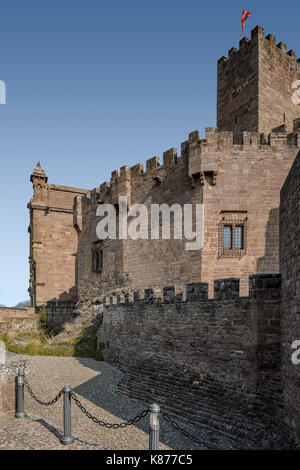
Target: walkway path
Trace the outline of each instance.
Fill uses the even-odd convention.
[[[72,399],[72,434],[76,439],[71,446],[62,446],[59,441],[59,436],[63,429],[63,402],[62,397],[51,407],[42,406],[33,400],[25,388],[25,410],[28,416],[24,419],[15,419],[13,415],[0,415],[0,450],[5,449],[71,449],[144,450],[148,449],[148,438],[149,416],[134,425],[121,429],[116,430],[100,427],[85,416]],[[109,364],[91,359],[67,357],[46,357],[36,356],[30,358],[30,371],[27,378],[35,394],[43,401],[48,401],[54,398],[64,385],[70,385],[83,405],[90,413],[103,421],[113,423],[119,423],[135,417],[145,408],[135,401],[119,395],[116,391],[116,387],[123,374],[117,369]],[[200,448],[171,428],[162,420],[161,425],[161,437],[160,450],[172,449],[185,450]]]

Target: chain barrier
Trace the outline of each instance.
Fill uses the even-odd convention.
[[[138,422],[144,418],[150,413],[150,408],[146,409],[134,418],[117,424],[109,423],[103,421],[90,414],[86,409],[81,403],[74,392],[71,391],[69,394],[69,400],[72,399],[78,407],[88,419],[91,419],[94,423],[106,428],[111,429],[121,429],[134,424]],[[196,443],[209,449],[214,450],[218,448],[212,443],[203,442],[196,436],[180,426],[177,422],[166,413],[162,412],[161,415],[170,426],[187,438]],[[24,384],[32,398],[40,404],[46,406],[50,406],[57,402],[63,393],[71,390],[67,387],[65,387],[66,390],[62,389],[54,399],[50,401],[46,402],[41,401],[34,393],[31,388],[23,372],[24,380]],[[21,405],[20,409],[22,410],[24,401],[21,400]],[[22,418],[25,413],[21,412]],[[69,421],[70,419],[70,408],[69,410]]]
[[[115,429],[124,428],[128,426],[132,425],[138,422],[145,417],[146,417],[149,412],[149,409],[147,409],[142,412],[134,418],[124,422],[118,424],[106,423],[91,415],[80,402],[74,392],[71,392],[71,397],[75,402],[79,409],[84,413],[87,418],[91,419],[94,423],[106,428],[111,429]]]
[[[193,434],[189,433],[186,429],[183,428],[175,421],[168,415],[165,413],[161,413],[161,415],[169,425],[173,427],[176,431],[178,431],[182,434],[187,438],[188,438],[194,442],[212,450],[218,449],[217,448],[214,444],[210,444],[206,442],[201,441],[198,437]]]
[[[24,383],[29,393],[35,401],[36,401],[40,404],[46,406],[50,406],[57,402],[63,393],[63,388],[54,399],[48,402],[44,402],[40,400],[39,399],[34,393],[31,388],[25,376],[24,377]]]

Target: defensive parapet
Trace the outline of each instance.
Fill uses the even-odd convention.
[[[147,179],[153,180],[153,184],[161,184],[162,178],[167,176],[168,172],[184,166],[184,158],[188,155],[186,150],[187,142],[181,144],[182,152],[182,158],[178,158],[178,152],[176,148],[171,148],[163,153],[163,163],[160,165],[160,159],[157,155],[146,160],[146,171],[144,171],[144,166],[140,163],[131,167],[127,166],[122,166],[119,171],[117,170],[112,171],[110,182],[105,182],[101,184],[99,188],[93,189],[84,199],[84,204],[89,204],[93,201],[98,201],[99,203],[106,202],[117,205],[119,196],[127,196],[128,204],[130,206],[131,198],[131,190],[136,184],[140,184]]]
[[[213,184],[215,183],[218,164],[217,160],[223,159],[224,164],[230,158],[238,158],[240,161],[250,157],[258,161],[264,157],[272,157],[282,159],[289,152],[293,152],[293,160],[300,146],[300,119],[298,118],[293,121],[293,130],[289,134],[284,126],[275,130],[268,135],[263,133],[248,131],[243,131],[240,145],[234,143],[234,132],[230,131],[221,131],[216,127],[210,127],[205,129],[205,139],[201,139],[198,131],[194,131],[189,134],[188,145],[188,170],[190,178],[194,178],[195,175],[200,175],[200,181],[203,181],[205,171],[210,171],[214,176]]]
[[[287,55],[287,59],[298,62],[299,67],[300,69],[300,58],[297,59],[297,53],[292,49],[287,52],[287,47],[285,43],[281,42],[276,43],[276,38],[273,34],[269,34],[264,38],[264,28],[258,25],[251,31],[251,40],[244,36],[239,42],[239,49],[232,47],[228,52],[228,57],[222,56],[218,61],[218,65],[227,65],[229,61],[233,59],[236,55],[240,54],[244,54],[247,49],[250,49],[253,44],[253,41],[257,40],[257,37],[260,36],[265,42],[268,41],[266,44],[273,48],[273,51],[276,52],[276,48]]]
[[[103,310],[103,321],[99,329],[98,338],[105,359],[125,372],[125,376],[119,388],[138,399],[157,400],[173,412],[180,409],[180,415],[192,420],[197,413],[197,422],[210,424],[214,418],[214,429],[230,430],[233,422],[234,435],[241,417],[250,414],[253,426],[253,411],[257,405],[259,415],[274,406],[276,410],[282,404],[282,386],[280,380],[280,275],[276,274],[253,275],[249,277],[250,297],[239,297],[239,278],[216,279],[214,299],[207,299],[207,283],[190,283],[185,288],[185,301],[174,286],[148,289],[142,292],[125,293],[107,297]],[[229,418],[225,425],[222,420],[225,415]],[[224,406],[229,408],[225,413]]]
[[[83,197],[84,203],[89,204],[93,201],[100,203],[107,202],[117,205],[119,196],[127,196],[129,206],[131,201],[131,191],[138,185],[150,179],[156,184],[160,184],[164,178],[168,178],[169,172],[178,169],[184,172],[188,167],[188,173],[190,177],[201,172],[199,165],[209,163],[208,156],[212,163],[217,155],[242,157],[252,150],[262,155],[281,152],[287,149],[300,148],[300,118],[293,120],[293,131],[288,133],[284,126],[272,132],[267,136],[258,132],[246,131],[242,133],[242,144],[234,144],[234,133],[230,131],[221,131],[216,127],[206,127],[205,132],[205,138],[200,138],[198,129],[189,134],[188,139],[181,144],[181,154],[179,158],[177,148],[172,148],[163,153],[163,165],[160,164],[160,158],[156,156],[146,160],[146,172],[143,164],[139,163],[131,167],[125,165],[118,170],[112,171],[110,182],[105,182]],[[201,163],[201,156],[206,157]],[[217,178],[215,173],[212,178]]]
[[[300,118],[298,118],[293,121],[293,131],[289,133],[286,130],[285,126],[283,126],[279,129],[274,131],[267,135],[258,132],[246,131],[242,132],[242,139],[241,144],[233,144],[233,131],[221,131],[216,127],[209,127],[205,129],[205,139],[200,139],[199,132],[197,130],[190,133],[188,141],[190,150],[191,146],[197,145],[198,152],[204,154],[216,152],[224,153],[249,150],[249,147],[264,151],[269,150],[269,151],[276,150],[276,148],[295,147],[300,148]]]
[[[245,299],[258,301],[261,300],[278,300],[281,296],[281,278],[280,274],[257,274],[249,276],[249,297],[240,297],[239,290],[240,280],[236,278],[232,278],[218,279],[214,281],[214,297],[208,300],[208,283],[202,282],[187,283],[185,289],[175,286],[155,287],[137,291],[131,291],[112,294],[102,296],[100,300],[106,306],[137,303],[140,304],[160,304],[198,302],[231,301],[235,299]]]

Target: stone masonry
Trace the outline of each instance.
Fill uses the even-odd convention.
[[[300,64],[294,50],[287,51],[286,45],[280,41],[276,46],[276,37],[270,34],[264,38],[264,29],[258,26],[251,31],[251,41],[247,38],[241,39],[238,51],[234,46],[228,53],[228,58],[222,57],[218,62],[218,87],[217,124],[221,131],[233,131],[235,143],[242,143],[242,131],[252,131],[268,135],[276,129],[285,129],[290,133],[293,129],[293,121],[299,117],[299,106],[292,103],[291,98],[293,91],[292,86],[293,82],[300,79]]]
[[[99,329],[99,340],[105,360],[115,365],[126,373],[119,385],[120,392],[143,402],[158,401],[164,412],[168,412],[210,434],[215,432],[235,448],[288,448],[293,445],[293,438],[286,424],[282,421],[283,399],[280,369],[280,329],[281,275],[250,275],[250,293],[248,297],[239,297],[239,279],[215,280],[214,299],[208,299],[208,287],[206,283],[189,283],[184,293],[176,293],[173,285],[155,293],[150,289],[130,295],[104,297],[103,323]]]
[[[198,132],[191,133],[187,142],[183,143],[181,157],[177,160],[175,148],[165,153],[163,166],[159,166],[158,158],[147,160],[145,173],[142,166],[122,167],[119,173],[114,171],[110,183],[105,183],[82,199],[82,231],[79,238],[78,257],[78,294],[80,299],[89,299],[105,293],[124,289],[151,288],[173,283],[181,287],[188,282],[204,281],[209,283],[209,296],[212,296],[214,279],[229,276],[241,278],[241,294],[248,295],[248,276],[253,273],[279,272],[279,192],[290,167],[299,151],[298,143],[290,145],[287,134],[271,133],[270,144],[259,145],[259,133],[250,133],[244,132],[244,145],[233,145],[233,132],[220,132],[214,128],[208,128],[205,141],[199,139]],[[142,202],[148,209],[150,227],[150,204],[159,204],[204,204],[204,244],[202,250],[190,251],[185,250],[185,240],[129,240],[106,240],[102,241],[103,265],[101,272],[92,272],[92,249],[97,240],[95,229],[97,221],[96,210],[100,203],[118,204],[118,196],[124,196],[133,204]],[[245,228],[245,251],[239,255],[224,256],[220,253],[223,223],[242,222]],[[292,135],[298,138],[298,132]]]
[[[292,364],[292,354],[297,350],[292,348],[293,341],[300,341],[300,227],[300,156],[298,156],[294,163],[287,179],[281,191],[280,218],[280,267],[283,282],[282,289],[282,313],[281,318],[282,326],[281,330],[282,336],[282,360],[284,393],[288,418],[298,436],[300,435],[300,395],[299,391],[300,381],[300,365]]]
[[[0,338],[4,333],[15,334],[27,331],[34,331],[38,329],[38,318],[35,312],[35,309],[31,307],[25,307],[22,309],[18,308],[14,308],[0,307]]]
[[[76,270],[78,238],[79,229],[74,211],[74,200],[87,192],[77,188],[48,184],[48,178],[39,163],[30,178],[34,189],[34,195],[28,206],[30,213],[30,224],[29,228],[30,238],[30,283],[29,292],[31,297],[32,307],[41,306],[52,300],[72,301],[77,299]]]

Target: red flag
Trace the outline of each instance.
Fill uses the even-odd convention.
[[[244,10],[242,11],[241,26],[241,33],[242,33],[244,28],[244,24],[247,18],[251,16],[253,14],[247,11],[248,10]]]

